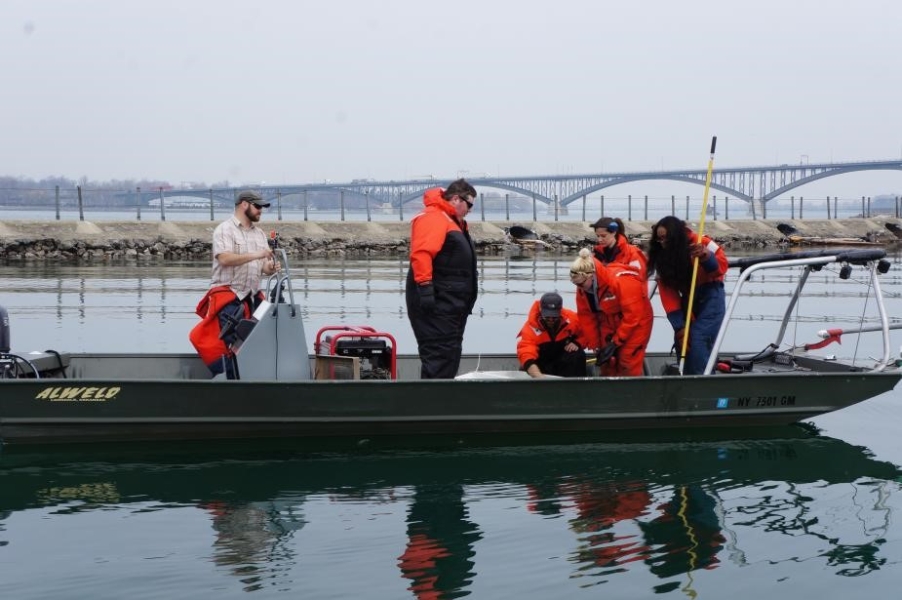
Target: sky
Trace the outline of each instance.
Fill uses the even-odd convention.
[[[3,109],[0,113],[0,175],[34,178],[59,176],[96,181],[139,179],[243,185],[335,181],[561,174],[706,168],[711,136],[718,135],[715,167],[892,159],[902,159],[902,48],[899,43],[902,3],[897,0],[764,0],[610,1],[606,0],[382,1],[235,0],[3,0],[0,4],[0,62],[3,78]],[[810,193],[865,194],[902,191],[902,171],[860,173],[826,180]]]

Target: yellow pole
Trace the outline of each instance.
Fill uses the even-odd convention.
[[[683,375],[690,330],[695,292],[695,288],[697,277],[699,260],[696,256],[693,260],[693,267],[691,281],[689,289],[689,298],[685,318],[686,319],[680,355],[679,374]],[[708,197],[712,175],[714,157],[716,145],[717,137],[713,136],[711,141],[710,154],[707,169],[700,219],[699,229],[697,233],[699,242],[703,239],[706,213],[708,202]]]

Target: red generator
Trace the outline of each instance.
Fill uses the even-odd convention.
[[[396,339],[390,334],[377,331],[371,326],[330,325],[320,328],[316,335],[314,348],[317,356],[357,357],[359,361],[361,379],[397,379]]]

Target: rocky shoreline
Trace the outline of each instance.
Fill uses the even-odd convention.
[[[211,259],[211,235],[217,222],[172,222],[2,221],[0,225],[0,259],[6,262],[29,261],[90,262],[118,260],[194,260]],[[399,256],[408,254],[409,223],[363,222],[281,222],[262,222],[264,230],[278,232],[281,245],[289,256],[335,257]],[[789,242],[777,228],[778,223],[789,223],[805,236],[859,238],[889,244],[901,241],[886,229],[886,223],[897,221],[888,217],[879,216],[865,219],[776,221],[772,220],[708,221],[705,225],[705,232],[727,248],[779,248]],[[595,242],[595,235],[587,222],[486,222],[470,222],[471,233],[480,255],[501,255],[511,252],[533,251],[568,255]],[[536,233],[541,243],[523,246],[513,243],[504,231],[513,224],[527,227]],[[631,221],[626,223],[627,233],[633,242],[641,245],[648,239],[653,221]],[[697,230],[697,222],[689,224]]]

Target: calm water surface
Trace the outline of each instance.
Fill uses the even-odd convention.
[[[152,598],[173,597],[452,598],[697,597],[717,598],[894,596],[902,570],[902,529],[893,513],[900,508],[902,394],[896,391],[802,426],[669,439],[651,436],[610,439],[442,439],[440,449],[405,448],[402,441],[329,448],[283,443],[178,444],[28,450],[8,448],[0,452],[0,586],[9,598]],[[192,310],[208,284],[209,264],[125,264],[85,267],[31,264],[0,266],[0,303],[10,311],[15,350],[191,351],[186,336],[197,319]],[[416,349],[404,313],[403,260],[313,260],[292,266],[296,300],[303,306],[309,343],[319,327],[330,324],[367,324],[394,334],[403,353]],[[464,340],[467,352],[510,352],[530,301],[556,288],[573,307],[567,259],[515,257],[481,260],[481,296]],[[863,288],[841,281],[828,269],[816,274],[786,341],[816,342],[816,330],[873,321],[873,299],[862,314]],[[729,348],[760,349],[782,313],[781,300],[798,276],[759,277],[732,333]],[[878,339],[848,337],[823,352],[866,359],[880,352]],[[890,314],[902,315],[902,272],[897,265],[882,280]],[[671,334],[656,299],[655,348],[669,346]]]

